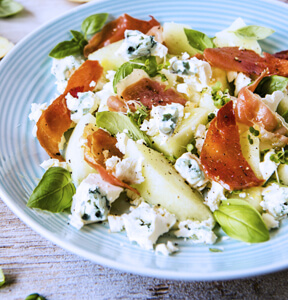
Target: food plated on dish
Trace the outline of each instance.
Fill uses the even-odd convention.
[[[174,242],[157,243],[159,236],[169,233],[173,237],[188,239],[194,243],[217,244],[217,236],[212,229],[219,227],[230,237],[249,243],[266,242],[269,238],[269,230],[278,227],[287,214],[288,189],[287,170],[287,117],[288,113],[287,78],[288,55],[287,51],[270,54],[262,52],[258,40],[264,39],[273,33],[272,29],[255,25],[246,25],[241,18],[236,19],[231,26],[215,34],[213,38],[186,25],[169,22],[161,24],[153,17],[148,21],[138,20],[126,14],[106,24],[107,14],[101,13],[86,18],[82,23],[81,32],[71,30],[72,39],[59,44],[49,53],[53,58],[52,72],[55,76],[59,94],[51,103],[33,104],[30,119],[35,121],[34,134],[51,158],[40,165],[47,170],[28,201],[28,206],[57,213],[71,208],[70,224],[80,230],[86,224],[108,221],[111,233],[125,230],[129,239],[145,249],[167,254],[179,251]],[[124,203],[129,209],[120,210]]]

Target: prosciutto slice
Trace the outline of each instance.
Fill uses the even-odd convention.
[[[126,29],[133,30],[137,30],[145,34],[153,27],[161,24],[151,16],[151,21],[145,21],[134,18],[127,14],[124,14],[117,19],[108,23],[104,26],[100,32],[96,33],[85,47],[84,50],[84,56],[87,57],[91,53],[101,48],[110,44],[118,41],[124,38],[124,33]]]
[[[120,180],[108,171],[106,170],[105,165],[105,160],[113,156],[117,156],[121,158],[123,157],[123,155],[116,146],[117,139],[102,129],[98,129],[87,136],[87,142],[84,146],[84,160],[93,168],[97,170],[103,180],[113,185],[118,186],[129,189],[138,194],[140,193],[135,189],[129,185]],[[105,156],[104,152],[105,150],[107,154]]]
[[[166,89],[166,85],[159,83],[148,78],[144,78],[127,87],[123,92],[121,96],[127,101],[132,100],[140,101],[142,104],[150,109],[154,106],[171,104],[172,103],[179,103],[185,106],[186,100],[185,98],[172,88]]]
[[[204,57],[212,66],[220,68],[229,71],[234,71],[246,73],[250,75],[260,75],[264,70],[268,69],[269,75],[277,75],[281,76],[288,77],[288,60],[276,57],[270,54],[264,52],[263,57],[251,50],[243,49],[239,49],[239,47],[224,47],[220,48],[206,48],[204,51]]]
[[[97,82],[102,76],[103,69],[98,61],[91,61],[87,60],[74,72],[69,80],[64,93],[54,100],[42,114],[37,123],[37,137],[41,145],[50,157],[59,159],[60,161],[64,161],[64,159],[61,155],[59,149],[59,144],[63,135],[70,127],[72,123],[70,116],[70,112],[67,106],[65,97],[70,91],[73,96],[77,96],[77,92],[84,92],[95,89],[89,85],[92,81]]]
[[[216,118],[211,123],[206,136],[200,157],[200,161],[207,177],[221,184],[222,186],[231,191],[261,185],[264,181],[257,178],[255,174],[244,157],[241,150],[239,133],[233,109],[233,103],[231,100],[219,110]]]

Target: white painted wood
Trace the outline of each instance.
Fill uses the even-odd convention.
[[[38,292],[50,300],[69,299],[156,299],[288,299],[287,283],[288,277],[288,271],[281,272],[269,275],[243,280],[208,282],[189,282],[155,279],[116,271],[93,263],[69,253],[41,237],[16,217],[0,199],[0,264],[6,276],[6,283],[0,290],[0,300],[23,300],[28,294]],[[17,0],[25,6],[25,11],[12,18],[6,19],[0,19],[0,36],[5,36],[15,43],[42,24],[65,11],[79,5],[65,0]]]

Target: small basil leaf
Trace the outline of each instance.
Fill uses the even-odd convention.
[[[82,33],[78,31],[72,30],[70,30],[71,33],[73,37],[73,40],[77,42],[81,42],[84,38],[85,39]]]
[[[198,31],[191,29],[184,28],[184,31],[186,35],[188,41],[191,47],[193,47],[196,52],[199,53],[203,54],[203,51],[207,48],[214,48],[214,44],[212,40],[205,34],[199,31]]]
[[[251,40],[260,40],[264,39],[275,32],[274,30],[266,27],[259,26],[253,25],[248,25],[250,26],[246,26],[242,27],[235,31],[234,32],[239,38]]]
[[[120,113],[107,111],[102,111],[104,112],[97,112],[96,115],[96,125],[101,128],[105,129],[113,135],[115,135],[120,132],[121,133],[125,131],[126,130],[128,130],[127,136],[135,141],[143,139],[147,145],[148,146],[152,148],[152,143],[150,139],[145,133],[140,130],[133,118],[133,117],[129,118],[129,117],[125,115]]]
[[[75,187],[72,181],[70,172],[63,168],[59,167],[52,167],[47,170],[44,174],[42,178],[37,186],[34,190],[28,201],[27,206],[33,208],[37,208],[55,213],[61,212],[67,208],[71,206],[72,197],[75,192]]]
[[[0,18],[8,17],[16,14],[23,10],[23,6],[19,3],[13,0],[1,0],[0,3]]]
[[[108,13],[98,13],[100,14],[95,14],[88,17],[82,22],[81,29],[85,35],[85,36],[93,34],[100,30],[102,28],[106,21],[108,16]]]
[[[46,300],[46,298],[42,296],[37,293],[34,293],[29,295],[24,299],[27,300]]]
[[[116,87],[119,81],[120,81],[132,73],[134,69],[141,69],[145,71],[150,77],[154,77],[158,75],[162,75],[157,71],[161,70],[157,64],[156,57],[154,56],[144,56],[135,59],[130,62],[127,62],[121,65],[116,72],[115,76],[114,77],[113,84],[114,92],[117,93],[117,87]]]
[[[266,94],[271,94],[275,91],[284,91],[288,84],[288,78],[276,75],[271,75],[273,76],[264,77],[256,88],[255,93],[259,94],[261,97],[265,97]]]
[[[138,66],[141,68],[151,77],[156,77],[154,76],[158,75],[158,71],[159,71],[157,63],[156,58],[155,56],[151,56],[147,57],[148,56],[142,56],[144,57],[140,57],[133,60],[131,61],[139,64],[143,64]]]
[[[269,240],[269,231],[264,223],[262,218],[258,211],[247,202],[243,200],[234,199],[230,199],[222,202],[218,210],[214,211],[214,216],[216,220],[222,228],[225,233],[229,236],[238,240],[250,243],[254,243],[263,242]]]
[[[49,54],[49,56],[54,58],[59,59],[66,57],[66,56],[75,55],[81,54],[81,47],[78,42],[72,40],[70,41],[65,41],[60,43],[55,46]]]
[[[138,65],[134,64],[129,63],[131,62],[127,62],[123,64],[122,64],[118,69],[115,74],[113,81],[113,88],[115,93],[117,93],[117,87],[116,87],[119,81],[120,81],[132,73],[135,68],[139,68]]]

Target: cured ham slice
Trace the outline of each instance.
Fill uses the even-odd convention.
[[[239,92],[236,104],[236,108],[235,108],[237,120],[240,122],[245,124],[249,126],[256,124],[268,131],[273,132],[277,128],[279,123],[276,114],[262,101],[260,96],[253,93],[260,82],[266,75],[266,72],[263,72],[254,83],[249,86],[243,87]]]
[[[72,123],[70,116],[70,112],[66,104],[66,100],[65,96],[70,92],[75,98],[78,92],[84,92],[95,89],[89,85],[92,81],[97,82],[102,76],[103,69],[98,61],[91,61],[87,60],[74,72],[68,82],[65,92],[52,102],[52,103],[42,114],[37,123],[37,137],[41,145],[50,157],[59,159],[60,161],[64,161],[64,160],[59,151],[59,144],[61,141],[63,135],[70,127]]]
[[[206,48],[204,51],[204,57],[212,66],[220,68],[229,71],[235,71],[240,72],[247,73],[251,75],[260,75],[264,70],[268,69],[269,74],[271,75],[275,74],[281,76],[288,77],[288,60],[279,58],[267,53],[264,53],[264,57],[262,57],[253,51],[246,49],[239,49],[239,47],[224,47],[222,48]]]
[[[240,189],[261,185],[263,180],[258,179],[244,157],[241,150],[239,133],[233,109],[233,103],[231,100],[219,110],[216,118],[211,123],[206,136],[200,157],[200,161],[205,172],[208,177],[209,178],[217,182],[230,191]]]
[[[273,56],[281,59],[285,59],[288,60],[288,50],[283,50],[285,51],[276,52],[278,53],[273,54]]]
[[[113,185],[118,186],[129,189],[138,194],[140,193],[135,189],[129,185],[120,180],[108,171],[106,170],[105,165],[105,160],[113,156],[117,156],[121,158],[123,157],[123,155],[116,146],[117,138],[113,137],[108,133],[101,129],[99,129],[87,136],[87,142],[84,146],[84,158],[87,163],[93,168],[97,170],[103,180]]]
[[[136,30],[140,31],[145,34],[149,31],[152,27],[161,25],[160,23],[152,17],[150,21],[145,21],[134,18],[127,14],[124,14],[117,19],[108,23],[104,26],[100,32],[96,33],[85,47],[84,50],[84,56],[87,57],[91,53],[101,48],[110,44],[118,41],[124,38],[124,33],[126,29],[132,30]]]
[[[123,91],[122,96],[126,101],[133,100],[140,101],[142,104],[150,109],[154,106],[171,104],[172,103],[179,103],[185,106],[186,100],[185,98],[172,88],[166,89],[166,85],[159,83],[148,78],[144,78],[129,86]]]

